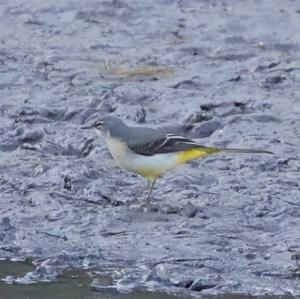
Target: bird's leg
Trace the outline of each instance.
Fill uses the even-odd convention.
[[[146,191],[150,190],[152,182],[152,180],[151,179],[147,179],[146,182],[144,189],[144,192],[148,192]]]
[[[148,179],[146,183],[145,190],[144,188],[144,193],[146,193],[146,200],[144,202],[140,202],[138,205],[139,208],[148,209],[150,206],[150,200],[152,192],[153,191],[156,180],[157,179]],[[136,197],[134,201],[138,200],[137,199]]]
[[[148,181],[147,185],[148,189],[148,193],[146,199],[147,202],[149,203],[149,202],[151,195],[152,192],[156,181],[156,178],[153,179]]]

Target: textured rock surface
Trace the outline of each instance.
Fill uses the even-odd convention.
[[[121,290],[142,287],[178,292],[187,291],[206,294],[237,293],[300,294],[299,279],[300,225],[300,90],[300,66],[299,3],[295,1],[146,1],[78,1],[45,1],[3,0],[0,7],[0,257],[11,259],[30,257],[36,262],[36,271],[25,275],[24,280],[42,281],[55,279],[55,275],[67,267],[123,269],[116,277],[116,286]],[[116,168],[103,143],[95,139],[93,132],[80,131],[80,127],[93,113],[118,115],[132,123],[137,122],[199,138],[203,144],[236,147],[264,148],[274,151],[274,156],[251,155],[247,156],[215,156],[186,166],[159,180],[153,199],[160,208],[157,212],[143,212],[123,205],[140,193],[143,182],[140,178]]]

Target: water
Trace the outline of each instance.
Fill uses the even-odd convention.
[[[93,278],[85,272],[81,270],[73,270],[66,272],[58,277],[57,281],[49,283],[44,283],[26,284],[14,283],[10,284],[2,280],[7,280],[7,277],[14,277],[14,278],[23,276],[27,273],[34,270],[34,266],[27,262],[20,262],[0,261],[0,278],[2,282],[0,282],[0,299],[189,299],[194,297],[188,296],[184,296],[172,295],[155,292],[148,292],[141,290],[136,290],[127,294],[118,292],[114,287],[111,287],[111,277],[104,276],[97,278],[97,283],[101,283],[102,287],[92,287],[94,278]],[[250,296],[235,294],[229,294],[227,295],[202,295],[201,298],[210,299],[284,299],[295,298],[291,296]]]
[[[105,287],[105,285],[111,282],[110,277],[97,277],[97,283],[100,283],[104,287],[100,288],[92,287],[93,278],[85,272],[81,270],[72,270],[60,275],[56,281],[51,283],[45,283],[25,284],[0,282],[0,299],[84,299],[141,299],[139,298],[148,299],[160,298],[163,299],[185,299],[189,297],[182,297],[159,293],[153,293],[141,291],[141,290],[126,294],[119,293],[115,288],[109,286]],[[27,273],[34,270],[34,268],[29,262],[18,262],[0,261],[0,280],[9,280],[9,277],[22,277]]]

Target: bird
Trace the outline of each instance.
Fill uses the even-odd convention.
[[[120,118],[112,116],[104,116],[94,120],[92,123],[82,126],[83,129],[95,129],[96,133],[105,141],[112,156],[121,167],[127,170],[138,174],[146,178],[148,192],[146,200],[149,201],[156,181],[159,177],[181,165],[189,162],[193,160],[219,153],[237,153],[260,154],[274,154],[270,151],[255,149],[225,148],[226,147],[208,147],[201,144],[194,140],[175,134],[168,134],[159,129],[155,129],[147,127],[134,127],[126,125]]]

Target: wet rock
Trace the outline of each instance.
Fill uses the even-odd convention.
[[[235,35],[233,36],[226,37],[224,41],[227,43],[232,44],[244,44],[246,42],[244,37],[242,36],[237,35],[236,37]]]
[[[44,117],[50,120],[54,120],[59,121],[57,120],[62,120],[64,116],[66,111],[65,109],[45,107],[46,108],[42,108],[39,110],[39,114]]]
[[[215,131],[220,129],[224,126],[217,120],[212,120],[204,122],[194,128],[194,136],[197,138],[202,138],[211,136]]]
[[[75,148],[73,145],[69,144],[66,146],[58,144],[53,143],[49,141],[48,140],[42,149],[43,151],[53,155],[74,156],[80,156],[82,155],[82,151],[78,148]]]
[[[273,76],[266,78],[266,79],[262,84],[263,87],[267,89],[270,89],[276,85],[281,83],[287,79],[285,76],[279,75],[275,75],[277,76]]]
[[[202,85],[200,79],[201,81],[201,79],[197,77],[190,80],[184,80],[177,83],[171,86],[171,88],[178,89],[201,89]]]
[[[164,208],[165,212],[165,213],[170,214],[178,214],[180,212],[180,208],[178,207],[172,206],[168,206]]]
[[[0,145],[0,151],[5,152],[5,151],[9,152],[14,151],[17,147],[18,149],[19,143],[17,140],[3,140],[2,138]]]
[[[268,254],[265,254],[263,258],[266,260],[269,260],[271,258],[271,254],[270,253],[266,253]]]
[[[139,109],[136,113],[135,117],[135,121],[138,123],[144,123],[146,119],[147,114],[146,113],[145,109],[143,108]]]
[[[35,115],[37,114],[37,110],[33,107],[29,106],[25,106],[21,108],[18,114],[20,115],[18,116],[22,116]]]
[[[236,82],[241,80],[242,79],[241,75],[237,75],[236,77],[233,77],[228,80],[230,82]]]
[[[5,217],[2,219],[1,228],[5,230],[11,230],[9,229],[13,228],[13,225],[12,227],[9,217]]]
[[[73,119],[77,116],[79,115],[82,110],[71,110],[73,111],[68,111],[66,112],[64,117],[64,121],[68,121]]]
[[[253,53],[227,53],[223,55],[216,55],[210,58],[217,60],[232,61],[244,61],[249,59],[255,56]]]
[[[189,289],[193,283],[194,281],[190,279],[180,279],[182,280],[174,279],[169,280],[177,287]]]
[[[292,258],[292,260],[300,261],[300,252],[296,252],[298,253],[293,253]]]
[[[255,115],[252,117],[256,120],[254,121],[265,123],[273,122],[276,123],[280,123],[280,119],[278,119],[278,118],[271,115],[265,115],[261,114],[263,115]]]
[[[256,257],[255,253],[249,253],[245,254],[245,256],[248,260],[252,260],[256,258]]]
[[[194,218],[197,214],[199,209],[191,203],[188,203],[188,204],[184,206],[182,211],[183,215],[184,215],[189,218]]]
[[[99,112],[104,113],[111,113],[115,111],[116,109],[117,108],[110,103],[106,102],[102,102],[99,108]]]
[[[255,67],[254,72],[258,71],[262,71],[267,69],[271,69],[277,66],[282,62],[280,61],[276,61],[272,62],[266,65],[257,65],[259,66]]]
[[[21,110],[14,115],[12,116],[14,117],[16,122],[26,123],[30,124],[43,123],[50,122],[54,120],[58,121],[63,119],[64,116],[66,111],[65,109],[61,109],[53,107],[44,107],[36,109],[36,108],[29,106],[23,106]]]
[[[94,120],[99,117],[104,116],[107,114],[107,111],[99,111],[98,109],[94,109],[90,108],[91,109],[85,109],[81,111],[80,110],[79,116],[79,120],[81,124],[83,124]]]
[[[200,278],[196,280],[195,280],[189,288],[189,289],[193,291],[200,292],[206,289],[209,289],[217,287],[220,283],[220,279],[206,278]]]
[[[33,144],[29,143],[23,143],[22,145],[21,143],[21,148],[26,150],[30,150],[37,151],[41,149],[40,145]]]
[[[209,103],[208,104],[204,104],[200,105],[201,110],[206,111],[211,111],[218,107],[220,105]]]
[[[37,130],[23,129],[22,132],[18,132],[17,135],[18,135],[17,140],[21,143],[35,143],[41,141],[42,137],[43,139],[44,133],[41,131]]]
[[[200,112],[196,112],[191,115],[184,121],[183,128],[187,130],[188,130],[192,129],[195,125],[197,123],[204,122],[202,121],[207,121],[212,119],[212,116],[205,114],[207,113]]]
[[[79,147],[80,152],[79,157],[87,157],[91,152],[94,148],[93,139],[86,139]]]
[[[63,188],[70,191],[72,188],[72,181],[70,177],[66,176],[64,178],[64,184]]]
[[[251,107],[248,107],[248,103],[241,102],[237,101],[232,102],[234,103],[227,103],[225,102],[219,105],[219,109],[218,110],[220,115],[223,116],[230,116],[235,115],[248,113],[252,112],[252,111]]]
[[[20,251],[20,247],[15,245],[14,242],[16,235],[17,230],[16,230],[15,226],[13,226],[9,217],[3,217],[0,221],[0,250],[2,250],[8,252],[12,252],[12,253]]]
[[[53,222],[57,221],[61,219],[62,219],[67,216],[68,212],[66,211],[59,211],[61,212],[56,212],[47,214],[45,217],[48,221]]]

